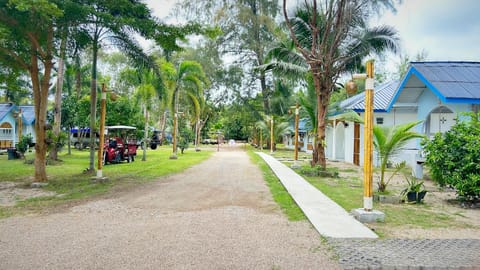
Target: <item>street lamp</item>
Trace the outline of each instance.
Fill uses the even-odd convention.
[[[274,121],[273,116],[272,114],[271,120],[270,137],[271,137],[270,144],[270,152],[272,153],[274,152],[273,148],[274,144]]]
[[[99,139],[98,160],[98,166],[96,178],[99,180],[103,181],[106,179],[103,175],[102,169],[104,156],[103,158],[103,156],[105,133],[104,135],[105,129],[106,105],[106,96],[107,92],[106,88],[105,83],[102,83],[101,102],[101,110]],[[112,96],[112,100],[117,98]]]
[[[221,132],[219,131],[217,131],[217,152],[219,152],[220,144],[220,140]]]
[[[364,204],[364,210],[369,211],[373,209],[373,140],[373,121],[374,83],[374,65],[373,60],[369,60],[366,65],[367,72],[367,76],[365,84],[365,101],[364,136]]]
[[[366,62],[366,74],[354,74],[353,79],[365,79],[365,95],[364,130],[364,172],[363,179],[364,183],[363,204],[363,209],[354,211],[354,215],[361,221],[366,222],[373,222],[384,219],[384,214],[379,211],[373,211],[373,114],[374,92],[374,63],[372,59]]]
[[[297,162],[298,160],[298,154],[299,134],[299,105],[297,102],[295,110],[295,139],[294,148],[295,146],[294,155],[294,162]]]
[[[299,136],[299,114],[300,106],[297,102],[295,107],[292,106],[291,109],[295,108],[295,123],[294,130],[295,128],[294,143],[294,162],[292,166],[292,168],[298,168],[298,163],[297,165],[298,160],[298,156]]]

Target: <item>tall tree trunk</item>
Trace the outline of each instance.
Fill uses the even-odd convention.
[[[165,134],[166,127],[167,115],[166,117],[167,112],[166,109],[162,115],[160,124],[161,136],[161,141],[162,145],[163,143],[166,138],[166,132]]]
[[[314,81],[315,89],[317,89],[317,130],[316,139],[314,143],[314,146],[312,158],[312,165],[318,165],[322,167],[322,168],[326,168],[325,147],[325,131],[328,108],[329,98],[327,89],[331,89],[328,82],[326,82],[325,78],[322,78],[323,75],[317,73],[313,73],[314,75],[313,79]]]
[[[46,170],[46,155],[47,151],[46,136],[46,118],[48,103],[48,94],[51,72],[53,65],[52,57],[53,41],[53,26],[50,25],[47,35],[47,47],[44,53],[43,67],[44,73],[42,79],[40,80],[38,57],[39,48],[32,44],[31,53],[31,66],[29,70],[32,81],[33,94],[34,98],[34,104],[35,122],[34,126],[36,135],[34,167],[35,165],[34,181],[43,182],[48,181]]]
[[[97,67],[98,47],[98,43],[94,43],[93,48],[92,70],[91,73],[91,82],[90,105],[90,154],[89,167],[89,171],[93,173],[95,170],[94,166],[95,156],[95,141],[96,137],[95,133],[96,129],[96,116],[97,86]]]
[[[61,114],[62,96],[62,92],[64,77],[64,61],[66,48],[67,38],[65,34],[61,41],[60,50],[60,56],[58,60],[58,67],[56,88],[55,97],[54,121],[53,130],[53,134],[55,135],[55,139],[52,147],[49,154],[50,159],[54,160],[58,160],[58,153],[59,149],[57,147],[57,141],[61,131]]]
[[[260,71],[260,82],[263,99],[263,101],[264,111],[266,115],[270,115],[271,114],[270,101],[270,92],[266,84],[266,75],[264,71]]]
[[[81,77],[81,68],[80,57],[77,52],[75,63],[75,85],[77,101],[80,97],[81,93],[81,86],[82,82]]]

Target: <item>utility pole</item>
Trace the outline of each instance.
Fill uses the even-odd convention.
[[[297,102],[295,110],[295,137],[294,148],[295,146],[294,155],[294,162],[297,162],[298,160],[298,154],[299,134],[299,105]]]
[[[273,114],[271,117],[271,127],[270,134],[271,132],[270,137],[271,137],[270,144],[271,144],[270,148],[270,152],[272,153],[275,151],[273,150],[274,144],[274,123]]]
[[[104,180],[102,169],[103,163],[104,137],[105,124],[106,110],[106,95],[107,91],[106,88],[105,83],[102,83],[101,102],[101,111],[99,137],[98,161],[98,163],[97,175],[96,176],[97,180]],[[90,146],[93,147],[95,146]]]
[[[373,208],[373,113],[374,91],[374,63],[372,59],[366,63],[367,76],[365,84],[365,101],[364,136],[364,205],[364,209],[367,211],[371,211]]]
[[[352,210],[352,214],[361,222],[371,222],[384,221],[385,214],[377,210],[373,210],[373,118],[374,96],[374,64],[373,60],[369,60],[366,64],[367,74],[354,74],[353,79],[365,79],[365,100],[364,123],[364,167],[363,182],[364,186],[363,201],[363,208],[355,209]]]

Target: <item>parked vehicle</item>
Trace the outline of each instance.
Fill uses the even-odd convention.
[[[154,150],[159,146],[162,144],[161,139],[161,131],[156,129],[153,129],[151,137],[147,139],[146,145],[150,147],[150,149]],[[140,145],[143,150],[144,144],[144,140],[142,140],[140,144]]]
[[[103,164],[111,163],[109,164],[119,163],[123,161],[127,161],[129,163],[134,161],[137,153],[137,147],[138,149],[137,141],[135,137],[135,127],[119,125],[120,126],[106,126],[106,132],[104,145]]]
[[[80,129],[76,128],[72,128],[70,132],[70,141],[73,146],[77,149],[85,148],[90,147],[90,129],[88,128],[82,128]],[[99,143],[99,134],[95,133],[96,138],[95,141],[95,147],[98,147]]]

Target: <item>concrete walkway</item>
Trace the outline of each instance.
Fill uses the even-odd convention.
[[[261,156],[270,167],[285,187],[315,228],[322,236],[332,238],[379,238],[376,234],[367,227],[358,221],[341,207],[333,201],[291,169],[271,156],[260,152],[256,153]]]

